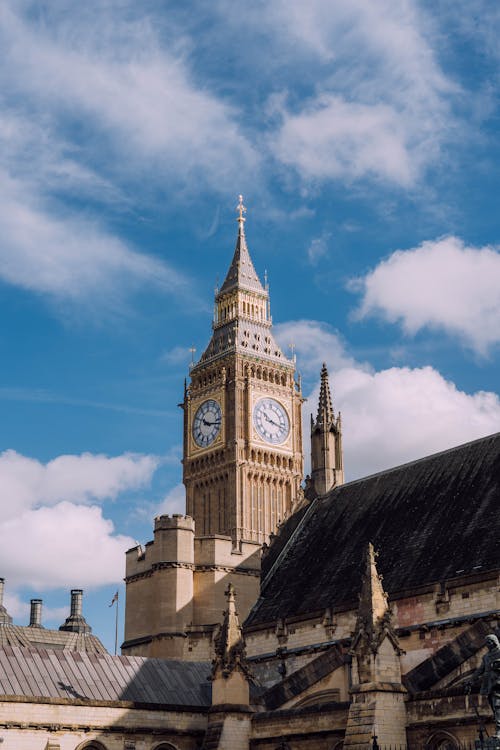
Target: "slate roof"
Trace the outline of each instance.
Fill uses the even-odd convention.
[[[371,541],[379,552],[377,566],[389,596],[456,577],[500,569],[500,433],[493,435],[336,488],[325,497],[317,499],[309,512],[303,510],[299,521],[291,517],[263,560],[263,588],[260,598],[247,619],[246,626],[274,622],[278,619],[321,611],[329,607],[356,606],[366,545]]]
[[[0,648],[7,646],[15,646],[39,648],[47,648],[55,650],[76,651],[107,654],[106,649],[98,637],[89,633],[68,632],[40,627],[19,626],[11,624],[0,625]]]
[[[182,706],[209,708],[211,701],[211,685],[207,678],[210,672],[210,664],[203,662],[186,662],[104,654],[69,652],[7,646],[0,650],[0,696],[25,696],[29,698],[61,698],[86,701],[129,701],[140,704]]]

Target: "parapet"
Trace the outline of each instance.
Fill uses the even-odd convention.
[[[154,532],[166,530],[175,529],[195,532],[195,523],[193,518],[190,515],[174,514],[172,516],[164,515],[159,516],[154,519]]]

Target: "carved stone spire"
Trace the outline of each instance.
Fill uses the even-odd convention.
[[[373,545],[369,543],[366,550],[365,561],[365,570],[363,576],[356,625],[350,652],[357,656],[359,683],[372,682],[381,679],[381,675],[377,675],[374,658],[383,642],[387,637],[392,645],[392,650],[397,656],[401,653],[398,640],[392,624],[392,614],[387,601],[387,595],[383,589],[381,577],[378,573],[376,563],[376,555]],[[396,670],[399,674],[392,675],[393,681],[400,676],[398,660]]]
[[[311,478],[316,495],[323,495],[334,487],[344,483],[341,420],[340,412],[336,418],[334,413],[326,364],[324,362],[321,371],[321,378],[317,417],[316,421],[311,417]]]
[[[227,679],[234,671],[240,671],[249,676],[249,671],[245,661],[245,644],[236,608],[235,588],[230,582],[225,593],[227,601],[227,608],[224,613],[223,620],[220,631],[215,640],[215,657],[212,672],[213,677],[220,675]]]
[[[327,368],[325,363],[323,363],[321,371],[321,379],[319,400],[318,405],[317,422],[330,423],[334,420],[334,415]]]
[[[378,627],[379,623],[388,615],[389,611],[387,600],[387,595],[384,590],[382,584],[382,580],[377,570],[376,563],[376,554],[372,543],[369,543],[366,550],[365,567],[358,611],[358,620],[362,622],[365,628],[369,629],[374,632]]]

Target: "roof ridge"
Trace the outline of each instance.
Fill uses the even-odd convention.
[[[380,476],[394,472],[400,469],[404,468],[424,462],[430,459],[452,453],[458,450],[493,438],[500,437],[500,432],[496,432],[456,446],[409,461],[356,479],[347,482],[334,488],[323,497],[329,497],[335,492],[340,491],[344,488]]]

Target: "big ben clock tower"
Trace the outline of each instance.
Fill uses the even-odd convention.
[[[301,394],[295,380],[294,362],[284,356],[273,336],[268,289],[261,284],[249,255],[244,228],[246,211],[241,196],[238,208],[238,233],[234,255],[224,282],[216,294],[212,337],[200,360],[190,369],[191,383],[186,390],[184,402],[184,482],[186,489],[186,511],[195,521],[196,536],[219,534],[230,536],[235,546],[243,540],[263,543],[294,507],[302,478]]]
[[[224,592],[230,582],[237,588],[239,613],[243,620],[259,595],[261,546],[298,504],[303,469],[300,386],[296,383],[294,362],[285,357],[273,336],[268,289],[260,281],[249,254],[244,231],[246,209],[240,196],[238,208],[238,234],[233,258],[222,287],[216,292],[212,336],[200,360],[192,366],[183,401],[184,425],[183,476],[186,492],[186,515],[162,516],[155,519],[154,541],[127,551],[125,633],[122,653],[201,660],[210,658],[213,633],[225,605]]]

